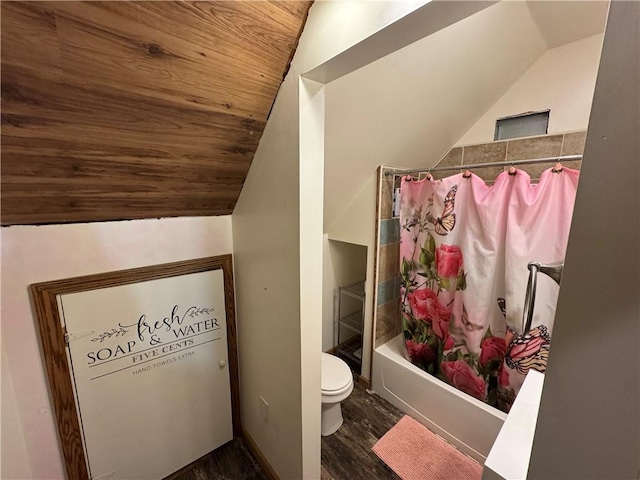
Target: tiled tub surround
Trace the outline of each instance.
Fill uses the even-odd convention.
[[[392,167],[381,166],[378,170],[378,194],[376,230],[378,237],[374,278],[376,282],[374,322],[373,349],[377,348],[401,333],[400,310],[399,241],[399,218],[393,218],[393,190],[399,186],[399,176],[383,175],[387,171],[394,171]],[[454,147],[437,162],[435,166],[460,166],[460,170],[433,172],[434,178],[439,179],[464,171],[465,166],[479,163],[509,161],[571,155],[581,155],[584,150],[586,131],[513,139],[482,144]],[[540,164],[520,165],[516,167],[528,173],[532,182],[538,182],[541,172],[553,166],[553,162]],[[470,170],[488,183],[492,183],[497,175],[509,167],[489,167]],[[581,161],[562,162],[565,167],[580,169]]]
[[[572,155],[579,155],[583,154],[586,135],[586,131],[513,139],[481,144],[461,146],[452,148],[434,167],[453,166],[460,166],[462,172],[465,166],[489,162],[506,162],[520,160]],[[532,182],[537,182],[542,172],[553,166],[553,162],[548,163],[525,165],[518,165],[517,168],[526,172],[530,175]],[[510,166],[501,167],[488,167],[470,170],[488,183],[492,183],[497,175]],[[456,170],[440,172],[433,172],[434,178],[439,179],[455,174]],[[580,169],[581,160],[564,162],[564,166],[575,169]]]
[[[393,190],[399,186],[399,177],[385,176],[384,172],[390,169],[381,166],[378,170],[378,198],[376,228],[378,241],[377,246],[374,278],[376,283],[374,312],[375,326],[373,347],[376,348],[400,333],[400,301],[399,248],[399,218],[392,218],[393,208]]]

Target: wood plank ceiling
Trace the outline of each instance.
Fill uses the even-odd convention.
[[[177,216],[220,215],[232,212],[267,120],[268,114],[294,51],[311,2],[290,1],[118,2],[4,2],[0,2],[2,51],[1,55],[2,107],[1,220],[3,225],[80,222]]]

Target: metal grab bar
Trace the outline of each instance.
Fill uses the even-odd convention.
[[[561,281],[564,264],[563,261],[549,264],[543,264],[537,261],[533,261],[528,264],[529,276],[525,298],[523,313],[523,335],[530,331],[533,318],[534,309],[537,286],[537,273],[540,272],[544,273],[554,280],[559,286]]]

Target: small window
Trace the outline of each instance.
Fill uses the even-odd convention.
[[[530,112],[497,119],[496,124],[494,140],[503,140],[512,138],[534,136],[547,134],[550,110],[536,112]]]

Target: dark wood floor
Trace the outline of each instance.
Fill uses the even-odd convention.
[[[367,480],[400,479],[397,475],[386,466],[371,450],[372,446],[391,428],[401,419],[404,413],[377,395],[368,393],[364,387],[356,383],[353,393],[342,403],[342,410],[344,421],[343,426],[333,435],[322,438],[322,480]]]
[[[403,417],[404,413],[375,394],[367,393],[366,389],[356,382],[353,392],[342,404],[344,423],[336,433],[328,437],[322,437],[322,480],[394,480],[399,479],[371,450],[372,446]],[[248,449],[242,439],[238,438],[172,475],[164,480],[262,480],[268,478]]]
[[[237,438],[179,471],[169,476],[164,480],[265,480],[268,478],[241,438]]]

